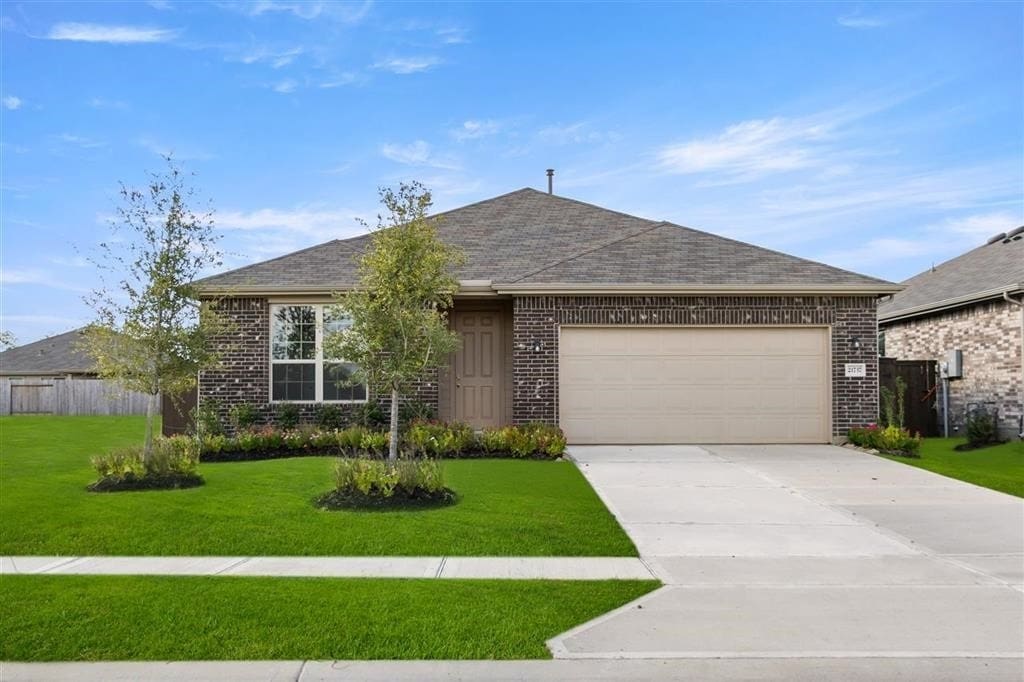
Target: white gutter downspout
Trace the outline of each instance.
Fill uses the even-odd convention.
[[[1010,297],[1009,291],[1003,291],[1003,298],[1008,302],[1021,308],[1021,398],[1022,414],[1019,421],[1018,437],[1024,440],[1024,301],[1019,301]]]

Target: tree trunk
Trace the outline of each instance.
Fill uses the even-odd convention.
[[[159,394],[150,394],[148,398],[146,417],[146,424],[144,440],[143,457],[144,464],[148,466],[151,460],[153,447],[154,429],[154,422],[157,411],[158,401]]]
[[[393,388],[391,394],[390,432],[389,455],[388,454],[389,461],[393,462],[397,461],[398,445],[399,435],[398,430],[399,394],[398,390]]]

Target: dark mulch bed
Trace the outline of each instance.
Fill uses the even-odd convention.
[[[276,450],[252,451],[236,451],[212,453],[204,453],[200,455],[200,462],[229,462],[252,461],[300,457],[362,457],[377,458],[382,456],[366,452],[354,453],[331,450],[301,449],[303,450],[280,449]],[[488,452],[481,450],[475,450],[458,453],[443,454],[439,459],[481,459],[485,458],[504,459],[515,458],[522,459],[557,460],[561,457],[553,457],[543,454],[535,454],[525,457],[520,457],[508,452]]]
[[[372,495],[364,495],[357,491],[347,491],[333,490],[314,499],[315,506],[327,510],[348,510],[381,511],[407,509],[426,509],[450,506],[458,502],[458,495],[449,488],[433,493],[418,489],[412,496],[398,489],[388,498]]]
[[[1003,444],[1008,441],[996,441],[991,443],[978,444],[962,443],[957,445],[953,448],[955,451],[964,452],[984,449],[998,446]]]
[[[197,487],[204,484],[204,479],[198,475],[165,475],[163,476],[146,476],[139,478],[134,477],[125,479],[105,478],[91,484],[86,488],[91,492],[108,492],[183,489]]]

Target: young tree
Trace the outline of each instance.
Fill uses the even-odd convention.
[[[83,347],[95,360],[99,376],[149,396],[143,455],[146,465],[151,461],[154,424],[161,392],[173,397],[195,386],[199,370],[210,366],[217,360],[207,339],[223,327],[212,306],[200,305],[192,281],[207,268],[222,265],[210,209],[197,214],[189,206],[196,198],[188,177],[168,155],[166,171],[151,174],[148,186],[140,190],[121,183],[121,203],[111,224],[113,238],[100,244],[101,256],[93,262],[104,271],[121,279],[111,287],[104,283],[84,299],[96,312],[96,319],[83,334]]]
[[[4,330],[0,330],[0,351],[16,346],[16,338],[11,332]]]
[[[427,218],[432,196],[420,183],[400,184],[398,190],[382,189],[379,196],[387,215],[379,215],[371,245],[358,260],[358,285],[351,291],[336,295],[336,308],[352,320],[350,329],[327,336],[324,341],[324,357],[342,358],[357,365],[356,377],[374,389],[391,394],[389,460],[397,459],[399,402],[403,392],[427,370],[444,366],[450,354],[458,348],[458,335],[448,329],[447,312],[460,285],[453,271],[463,260],[462,252],[441,242],[437,235],[435,218]]]

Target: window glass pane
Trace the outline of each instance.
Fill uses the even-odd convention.
[[[311,360],[316,358],[315,335],[315,309],[311,306],[282,306],[274,309],[272,324],[272,359],[298,359]]]
[[[366,389],[365,385],[351,383],[355,365],[350,363],[325,363],[323,371],[323,399],[328,401],[333,400],[366,400]]]
[[[315,371],[316,367],[315,363],[274,363],[272,367],[272,399],[276,401],[315,401]]]
[[[335,306],[324,306],[323,313],[323,334],[325,339],[334,334],[345,331],[351,327],[351,318],[336,309]]]

